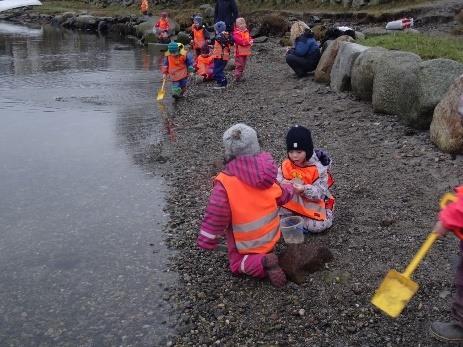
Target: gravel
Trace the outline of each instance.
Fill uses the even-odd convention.
[[[210,83],[192,84],[184,99],[177,102],[166,124],[174,124],[175,136],[163,170],[171,189],[167,210],[170,216],[167,243],[175,252],[169,269],[180,273],[178,287],[170,292],[169,301],[177,312],[177,334],[168,345],[246,345],[357,346],[443,346],[428,335],[429,321],[436,319],[449,319],[451,295],[442,295],[443,290],[452,290],[453,260],[458,251],[458,242],[453,235],[437,242],[413,277],[421,287],[398,320],[388,319],[369,303],[373,292],[389,269],[402,271],[432,227],[438,211],[438,197],[458,184],[463,161],[439,152],[430,142],[428,132],[417,132],[400,124],[396,116],[375,114],[370,104],[357,101],[352,95],[334,93],[329,87],[315,83],[311,77],[296,80],[284,60],[284,50],[272,39],[265,43],[256,45],[246,72],[247,81],[232,84],[224,91],[213,91]],[[224,251],[209,252],[198,249],[195,242],[214,176],[221,168],[222,155],[221,138],[224,131],[235,122],[244,122],[257,129],[263,149],[270,151],[279,163],[285,156],[284,137],[288,128],[295,123],[307,126],[312,130],[315,146],[327,149],[333,157],[334,192],[337,199],[334,227],[321,235],[307,237],[306,242],[316,242],[329,248],[335,257],[322,271],[309,275],[301,286],[291,283],[282,289],[276,289],[266,281],[233,276],[228,269],[227,257]]]

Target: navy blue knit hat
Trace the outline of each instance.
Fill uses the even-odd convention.
[[[310,130],[302,126],[296,125],[289,129],[286,138],[287,151],[294,150],[302,150],[306,152],[306,156],[307,160],[313,155],[313,144]]]

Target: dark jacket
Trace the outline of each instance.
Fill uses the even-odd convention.
[[[227,27],[227,31],[231,32],[233,26],[235,22],[239,15],[237,5],[235,0],[216,0],[215,10],[214,17],[214,23],[217,23],[219,21],[224,21]]]
[[[308,57],[312,55],[317,51],[320,51],[319,45],[311,33],[304,33],[296,39],[293,47],[288,52],[288,54],[293,54],[300,57]]]

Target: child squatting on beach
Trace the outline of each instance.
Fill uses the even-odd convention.
[[[313,150],[313,143],[310,130],[302,126],[296,125],[289,130],[286,137],[287,152],[288,158],[284,160],[279,169],[277,179],[281,183],[289,183],[293,185],[295,192],[291,200],[281,208],[280,213],[282,216],[286,216],[295,214],[303,217],[304,221],[304,229],[310,232],[317,233],[325,230],[331,227],[333,222],[333,211],[335,200],[329,189],[334,182],[329,170],[330,168],[331,160],[326,153],[321,150]]]
[[[458,265],[455,277],[455,281],[456,293],[453,300],[452,309],[453,320],[449,322],[433,322],[430,328],[431,334],[436,338],[442,341],[451,342],[463,342],[463,258],[460,257],[459,265]],[[460,251],[463,251],[463,186],[460,186],[456,189],[457,201],[447,205],[439,214],[439,220],[433,230],[442,237],[449,232],[453,232],[460,240]]]
[[[155,24],[153,30],[154,33],[157,37],[160,43],[169,43],[170,39],[169,34],[170,26],[167,13],[165,12],[161,12],[160,17],[160,18]]]
[[[187,85],[189,73],[194,73],[193,60],[191,56],[184,48],[183,44],[178,43],[171,41],[168,46],[168,49],[165,55],[161,69],[164,79],[168,75],[172,82],[172,95],[175,99],[181,97],[185,93]]]
[[[225,169],[217,175],[201,227],[197,242],[198,246],[204,249],[213,250],[217,248],[218,243],[224,235],[227,240],[229,265],[232,274],[244,274],[258,278],[268,277],[273,286],[280,287],[286,285],[286,277],[279,265],[277,255],[273,253],[275,245],[280,237],[278,207],[291,200],[293,189],[290,185],[281,185],[276,182],[277,167],[269,153],[261,152],[256,131],[245,124],[239,123],[226,130],[223,136],[223,143],[225,150]]]

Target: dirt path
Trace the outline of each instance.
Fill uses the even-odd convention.
[[[168,209],[171,218],[169,244],[179,251],[171,267],[180,273],[181,283],[178,289],[166,296],[179,310],[177,345],[220,344],[228,345],[287,344],[307,346],[440,346],[428,336],[429,320],[449,318],[454,262],[457,256],[458,244],[453,236],[439,242],[414,276],[422,288],[399,319],[392,321],[375,310],[369,303],[370,297],[388,269],[397,268],[400,272],[430,230],[436,217],[439,196],[459,182],[463,163],[461,156],[455,160],[438,152],[430,142],[428,132],[418,133],[399,124],[396,117],[373,113],[371,105],[357,101],[349,94],[336,94],[327,87],[313,82],[312,78],[296,80],[284,62],[284,50],[273,43],[259,44],[247,71],[248,81],[233,85],[223,92],[211,92],[211,85],[198,85],[190,89],[187,98],[177,104],[178,111],[174,119],[177,139],[164,173],[173,187]],[[244,277],[234,277],[228,272],[226,254],[197,250],[195,243],[201,218],[211,187],[211,178],[217,171],[222,156],[221,137],[224,130],[234,123],[243,121],[257,129],[263,148],[273,153],[279,162],[285,156],[284,135],[290,125],[297,123],[312,128],[315,146],[327,148],[333,157],[336,186],[337,207],[334,227],[323,235],[308,237],[306,241],[323,243],[331,249],[335,258],[326,270],[312,275],[300,286],[291,284],[281,290],[275,289],[267,282]],[[302,316],[298,313],[300,309],[306,310]]]

